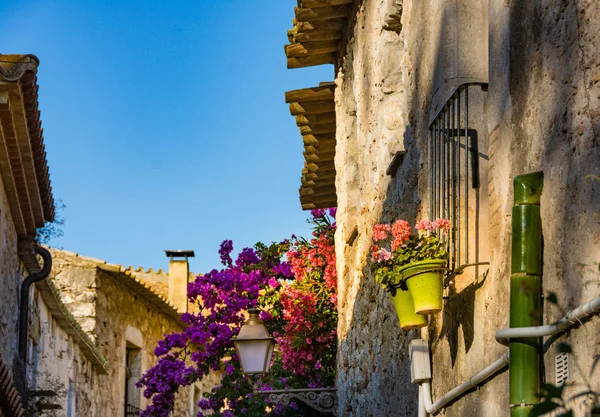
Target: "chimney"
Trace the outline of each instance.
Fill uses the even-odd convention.
[[[170,259],[168,274],[168,301],[181,313],[188,311],[188,307],[187,288],[189,280],[189,270],[188,257],[194,257],[195,255],[193,250],[165,250],[166,254]]]

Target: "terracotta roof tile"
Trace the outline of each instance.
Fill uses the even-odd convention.
[[[22,416],[24,412],[22,405],[21,398],[15,386],[10,370],[2,360],[0,360],[0,411],[3,411],[7,417],[13,417]]]
[[[14,119],[19,119],[14,110],[11,109],[10,100],[20,99],[24,113],[23,125],[9,127],[15,128],[15,134],[22,126],[27,132],[30,144],[26,144],[21,141],[17,142],[20,146],[11,146],[12,137],[5,138],[8,153],[7,157],[12,161],[20,161],[22,168],[17,169],[15,165],[11,165],[11,171],[19,203],[11,205],[11,210],[19,209],[25,221],[23,230],[17,230],[22,237],[35,234],[35,228],[43,225],[43,221],[52,221],[54,217],[54,204],[44,143],[38,101],[37,69],[39,64],[38,58],[33,55],[0,55],[0,82],[6,82],[3,88],[0,84],[0,93],[5,92],[7,102],[2,104],[0,111],[12,113]],[[2,123],[12,123],[9,119],[5,118]],[[38,214],[37,210],[41,206],[43,213]],[[12,135],[11,131],[7,131],[4,135]],[[33,171],[27,170],[30,163]],[[10,88],[11,84],[21,88]],[[11,108],[19,109],[18,105]]]

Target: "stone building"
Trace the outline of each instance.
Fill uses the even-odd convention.
[[[519,174],[542,170],[544,177],[541,210],[543,237],[543,293],[555,292],[562,310],[571,310],[600,295],[600,140],[600,5],[597,1],[541,2],[490,0],[417,1],[411,0],[299,0],[285,50],[289,69],[333,63],[332,79],[312,88],[289,91],[285,96],[302,135],[305,159],[299,196],[304,209],[338,206],[336,244],[339,277],[338,372],[339,416],[417,416],[418,388],[410,382],[408,343],[414,338],[426,339],[431,353],[433,399],[439,398],[505,354],[508,349],[494,340],[496,331],[509,326],[512,181]],[[414,224],[415,220],[444,217],[452,219],[451,268],[473,264],[447,285],[443,311],[430,317],[428,328],[401,332],[390,298],[371,276],[369,255],[372,225],[401,218]],[[494,377],[437,411],[442,416],[509,416],[508,375],[504,366]],[[600,319],[596,318],[559,338],[572,346],[569,382],[581,383],[589,378],[596,391],[600,390],[600,374],[586,375],[600,351]],[[561,383],[555,368],[556,344],[548,343],[543,357],[545,382]],[[554,323],[564,313],[547,302],[543,309],[543,323]],[[585,397],[575,401],[576,415],[584,415]]]
[[[66,417],[85,415],[100,417],[109,416],[136,416],[149,402],[135,385],[145,371],[155,364],[154,349],[165,334],[185,330],[179,315],[188,309],[185,291],[188,281],[195,276],[189,272],[187,259],[171,259],[169,271],[125,267],[65,251],[52,249],[53,267],[48,283],[60,298],[59,302],[66,316],[73,320],[80,333],[78,338],[65,332],[41,294],[34,314],[39,320],[39,329],[34,337],[36,342],[32,353],[36,374],[29,386],[37,386],[35,379],[46,379],[63,388],[61,402]],[[178,393],[173,417],[196,416],[197,403],[202,393],[214,386],[220,377],[215,373],[200,383]],[[175,287],[184,291],[169,291]]]
[[[188,311],[186,292],[190,275],[187,258],[177,259],[179,252],[173,251],[168,272],[128,268],[64,251],[41,248],[35,244],[36,230],[54,219],[54,205],[38,108],[38,88],[36,75],[39,62],[34,55],[0,55],[0,253],[0,417],[11,417],[51,415],[68,417],[83,416],[135,416],[148,404],[135,384],[143,373],[155,363],[154,349],[164,334],[184,330],[179,314]],[[219,375],[214,373],[199,383],[179,393],[173,417],[186,417],[198,414],[197,403],[203,393],[218,383]],[[36,257],[36,252],[45,254],[46,258]]]
[[[20,292],[24,279],[41,268],[33,252],[32,243],[36,233],[36,228],[44,226],[45,222],[54,220],[54,203],[50,184],[38,103],[37,67],[40,61],[33,55],[0,55],[0,250],[0,417],[20,416],[24,412],[22,398],[24,391],[21,374],[23,370],[22,355],[18,353]]]

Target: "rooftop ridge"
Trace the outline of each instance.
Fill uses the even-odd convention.
[[[168,285],[165,283],[148,282],[137,274],[146,274],[159,275],[151,267],[147,270],[142,267],[124,266],[120,264],[113,264],[101,259],[91,257],[83,256],[75,252],[52,248],[48,248],[53,253],[53,257],[62,255],[67,257],[76,258],[90,263],[94,266],[108,273],[118,281],[134,292],[142,296],[149,302],[153,304],[161,311],[173,318],[179,320],[181,316],[174,305],[169,302],[168,297]],[[168,276],[164,271],[161,275]]]

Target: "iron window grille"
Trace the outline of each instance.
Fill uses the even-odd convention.
[[[450,256],[450,268],[454,270],[473,261],[473,256],[470,257],[470,241],[473,237],[469,217],[469,203],[473,201],[474,190],[480,188],[480,158],[488,158],[479,152],[480,140],[476,124],[469,117],[473,118],[473,111],[479,108],[478,101],[475,109],[469,109],[469,101],[474,99],[475,87],[479,87],[483,93],[487,91],[487,83],[467,83],[459,86],[435,116],[429,127],[430,207],[430,219],[445,218],[451,221],[451,229],[446,239]]]

